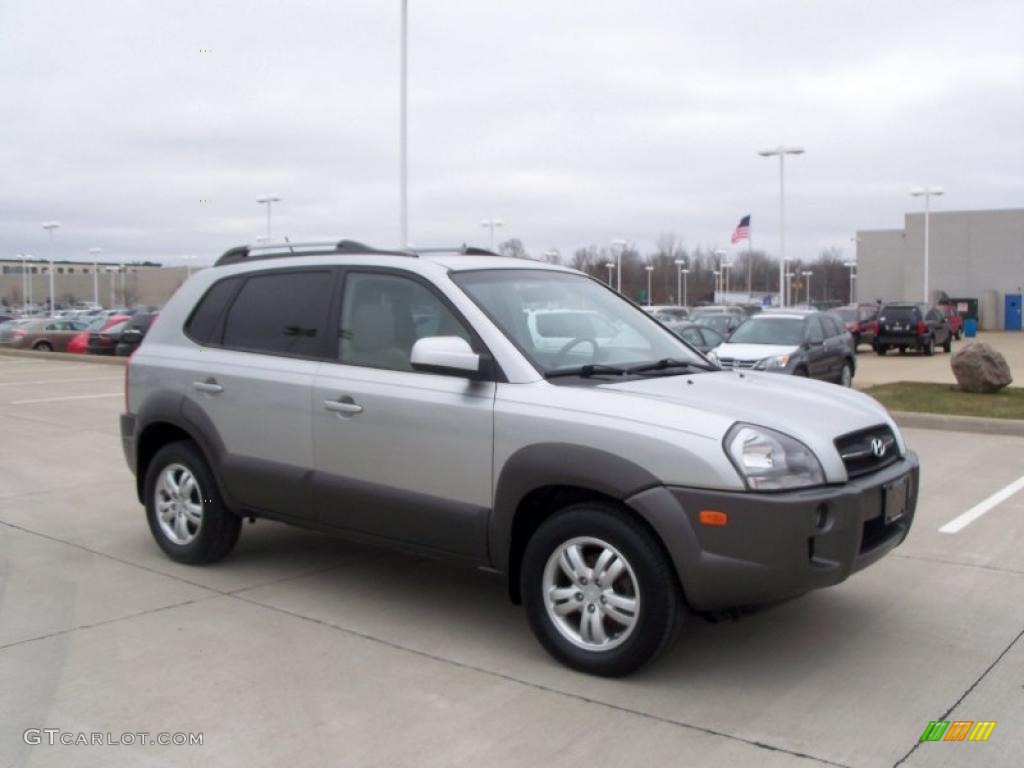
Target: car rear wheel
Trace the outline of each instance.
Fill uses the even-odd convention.
[[[953,338],[951,333],[946,339],[943,345],[943,351],[948,354],[952,352],[952,344]]]
[[[934,353],[934,340],[931,336],[927,337],[922,346],[922,351],[925,356],[932,356]]]
[[[49,342],[41,341],[36,343],[33,347],[33,349],[38,351],[53,352],[53,346]]]
[[[878,345],[874,347],[874,351],[880,356],[884,356],[887,354],[889,347],[882,345]]]
[[[845,387],[851,387],[852,385],[853,372],[851,364],[848,361],[844,363],[840,373],[839,383]]]
[[[544,522],[530,539],[523,557],[521,587],[529,622],[540,643],[553,657],[572,668],[597,675],[615,677],[629,674],[661,653],[669,645],[683,611],[682,600],[669,559],[651,532],[614,504],[601,502],[587,502],[567,507]]]
[[[144,490],[147,518],[152,534],[163,551],[175,561],[190,564],[211,563],[223,558],[235,545],[240,534],[241,519],[224,507],[211,472],[198,448],[188,440],[170,443],[159,450],[150,463],[146,473]]]

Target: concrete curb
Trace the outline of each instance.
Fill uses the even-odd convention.
[[[78,363],[111,365],[124,367],[128,358],[124,357],[48,352],[31,350],[5,349],[0,348],[0,357],[23,357],[44,360],[74,362]]]
[[[942,430],[995,435],[1024,436],[1024,420],[987,418],[899,411],[891,411],[891,415],[900,427]]]

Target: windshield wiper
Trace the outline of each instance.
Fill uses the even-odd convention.
[[[681,360],[670,358],[666,358],[653,362],[633,366],[627,369],[627,373],[641,373],[665,370],[673,368],[694,368],[707,371],[715,371],[719,369],[711,365],[693,361]]]
[[[633,371],[629,369],[619,367],[600,364],[587,364],[581,366],[547,372],[543,375],[548,379],[557,377],[578,376],[582,378],[587,378],[596,375],[625,375]]]

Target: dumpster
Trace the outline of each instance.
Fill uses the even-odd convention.
[[[977,335],[977,319],[969,317],[965,319],[963,324],[965,337],[970,338],[975,338]]]

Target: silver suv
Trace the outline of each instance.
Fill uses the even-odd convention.
[[[776,601],[839,582],[901,544],[913,522],[919,465],[884,408],[863,394],[819,382],[750,371],[724,371],[602,283],[570,269],[465,248],[442,251],[381,251],[344,240],[340,243],[235,248],[181,286],[130,361],[121,434],[156,543],[174,560],[195,564],[215,562],[233,549],[243,517],[265,517],[454,559],[506,575],[511,600],[523,603],[536,637],[553,656],[573,668],[609,676],[628,674],[666,647],[685,613],[709,614]]]

